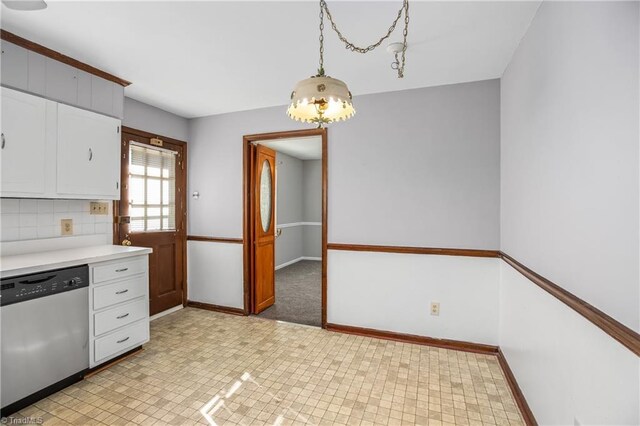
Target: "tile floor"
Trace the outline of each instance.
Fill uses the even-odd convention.
[[[524,424],[495,357],[335,333],[316,328],[255,318],[241,317],[188,308],[151,322],[152,339],[143,352],[29,407],[14,415],[43,419],[46,425],[71,424],[81,425],[168,424],[317,424],[372,425],[376,424],[467,425],[493,424],[502,425]]]

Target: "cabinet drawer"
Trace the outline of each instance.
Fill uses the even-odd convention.
[[[94,314],[94,335],[98,336],[108,332],[132,323],[141,319],[148,317],[148,302],[144,297],[136,301],[116,306],[105,311]]]
[[[92,283],[99,283],[111,280],[124,278],[145,272],[147,268],[147,256],[139,256],[141,257],[129,258],[116,262],[100,265],[92,266]]]
[[[93,299],[93,309],[97,310],[119,303],[128,301],[146,295],[147,279],[145,274],[125,281],[122,281],[94,288],[92,293]]]
[[[95,340],[94,345],[94,362],[106,361],[110,357],[144,343],[149,340],[149,323],[146,319],[130,325],[107,336]]]

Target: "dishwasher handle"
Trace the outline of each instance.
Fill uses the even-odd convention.
[[[55,274],[53,275],[51,275],[44,278],[32,280],[27,280],[19,281],[20,285],[21,284],[29,285],[42,283],[50,280],[56,277],[57,275]]]

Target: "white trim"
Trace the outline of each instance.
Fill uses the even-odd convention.
[[[183,305],[181,304],[174,307],[168,309],[152,316],[149,319],[150,322],[156,319],[160,318],[164,316],[180,310],[183,309]]]
[[[299,226],[322,226],[322,222],[296,222],[292,223],[288,223],[276,225],[276,228],[287,228]]]
[[[276,266],[275,269],[275,270],[279,270],[280,269],[298,262],[304,259],[303,257],[299,257],[299,258],[294,259],[284,263]]]
[[[320,261],[323,259],[320,257],[309,257],[303,256],[292,260],[276,266],[275,269],[276,270],[286,267],[303,260]]]

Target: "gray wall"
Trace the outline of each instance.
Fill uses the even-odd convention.
[[[124,112],[123,125],[129,127],[184,141],[188,141],[189,137],[189,123],[187,119],[130,98],[125,97],[124,104]]]
[[[328,151],[329,242],[499,249],[499,80],[477,82],[356,97],[354,101],[358,112],[352,120],[329,126]],[[191,120],[189,159],[189,192],[196,190],[202,194],[199,200],[189,199],[189,234],[236,238],[242,236],[242,136],[246,134],[308,128],[287,118],[284,106],[201,118]]]
[[[639,86],[640,10],[638,2],[543,2],[502,79],[501,113],[502,221],[502,250],[633,329],[638,330],[639,301]],[[640,424],[640,361],[638,357],[577,313],[535,285],[510,266],[503,264],[501,269],[500,298],[499,344],[539,424],[580,424],[587,425]]]
[[[540,8],[537,18],[521,44],[502,79],[501,116],[502,230],[501,249],[510,255],[635,330],[640,327],[639,246],[639,64],[638,2],[553,2]]]
[[[278,225],[308,222],[321,222],[321,160],[301,160],[282,153],[276,152],[276,164],[277,203],[276,219]],[[321,257],[321,226],[307,225],[298,225],[282,228],[282,233],[276,240],[276,266],[304,257]]]
[[[277,207],[276,215],[277,225],[302,222],[303,212],[302,186],[303,174],[303,161],[282,153],[276,153],[276,185],[277,197],[276,201]],[[299,226],[283,228],[281,234],[276,240],[275,248],[276,266],[292,261],[302,256],[303,248],[303,229]]]
[[[303,163],[303,174],[302,178],[303,192],[303,221],[308,222],[321,222],[322,218],[322,160],[305,160]]]
[[[305,160],[303,163],[303,216],[304,222],[321,223],[322,219],[322,160]],[[303,252],[305,257],[322,258],[322,227],[317,225],[305,225],[302,230],[303,234]]]
[[[303,186],[303,161],[285,154],[277,152],[276,155],[276,162],[277,206],[276,219],[278,224],[283,224],[303,221],[303,200],[302,196]]]

